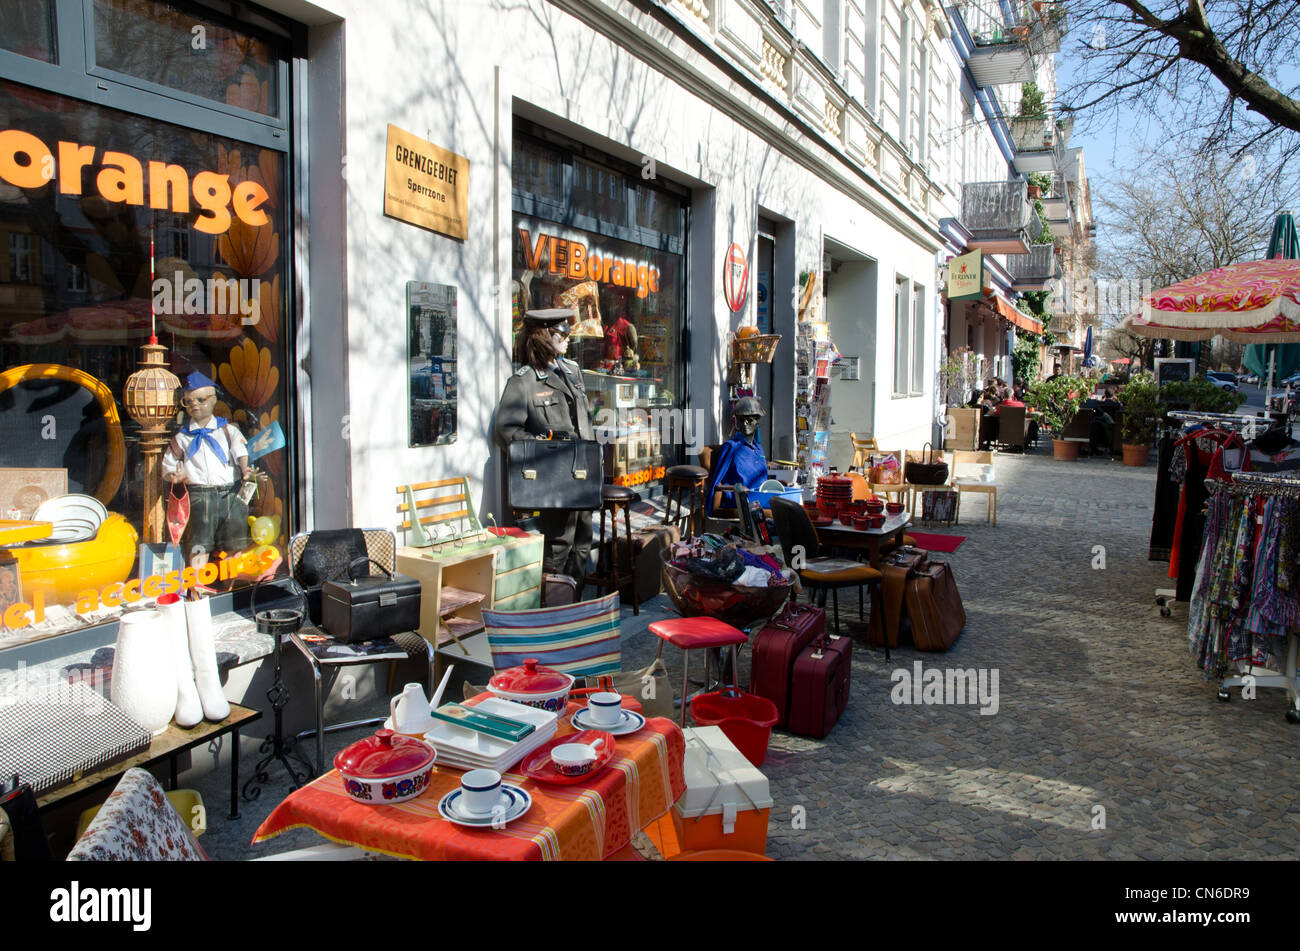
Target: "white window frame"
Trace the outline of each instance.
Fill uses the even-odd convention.
[[[911,363],[911,377],[910,396],[923,396],[925,391],[926,335],[926,315],[925,310],[926,302],[925,287],[914,281],[911,285],[911,304],[910,313],[912,324],[910,331]]]
[[[912,336],[910,325],[910,317],[912,310],[910,290],[912,283],[910,279],[895,272],[894,279],[895,292],[894,311],[894,363],[891,385],[892,397],[896,399],[910,398],[911,361],[909,359]]]

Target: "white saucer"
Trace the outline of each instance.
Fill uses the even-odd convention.
[[[589,719],[587,708],[583,707],[573,714],[570,723],[579,730],[594,730],[607,732],[615,736],[621,736],[633,733],[645,726],[647,720],[641,714],[625,709],[621,711],[622,715],[620,723],[615,726],[607,726],[595,723]]]
[[[464,792],[461,788],[454,789],[441,799],[438,805],[439,814],[448,821],[465,827],[491,828],[513,821],[523,816],[531,809],[532,799],[525,789],[504,782],[501,787],[502,798],[507,804],[504,811],[483,815],[474,814],[465,811],[459,806]]]

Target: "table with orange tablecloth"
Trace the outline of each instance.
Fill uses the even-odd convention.
[[[254,845],[294,828],[308,828],[333,841],[399,857],[427,860],[600,860],[629,845],[632,835],[666,813],[685,790],[683,763],[685,745],[681,729],[668,718],[652,718],[637,733],[617,738],[615,755],[609,765],[586,782],[570,785],[541,784],[514,771],[503,774],[505,781],[525,788],[534,801],[530,811],[501,830],[466,828],[442,819],[437,808],[442,797],[460,785],[462,770],[436,765],[428,789],[415,799],[395,805],[373,806],[354,801],[346,794],[340,773],[335,769],[291,794],[275,808],[254,834]],[[575,732],[567,717],[582,707],[570,702],[556,735]]]

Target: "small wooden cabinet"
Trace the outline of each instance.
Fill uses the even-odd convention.
[[[448,544],[438,548],[400,547],[397,553],[397,572],[419,579],[422,585],[420,634],[438,649],[484,630],[482,609],[519,610],[540,607],[541,569],[544,542],[540,534],[533,533],[526,536],[489,537],[470,542],[459,548]]]

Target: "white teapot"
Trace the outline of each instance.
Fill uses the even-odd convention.
[[[430,727],[430,703],[424,694],[423,687],[417,683],[406,683],[401,694],[390,699],[390,707],[392,728],[396,733],[411,734],[424,734]]]

